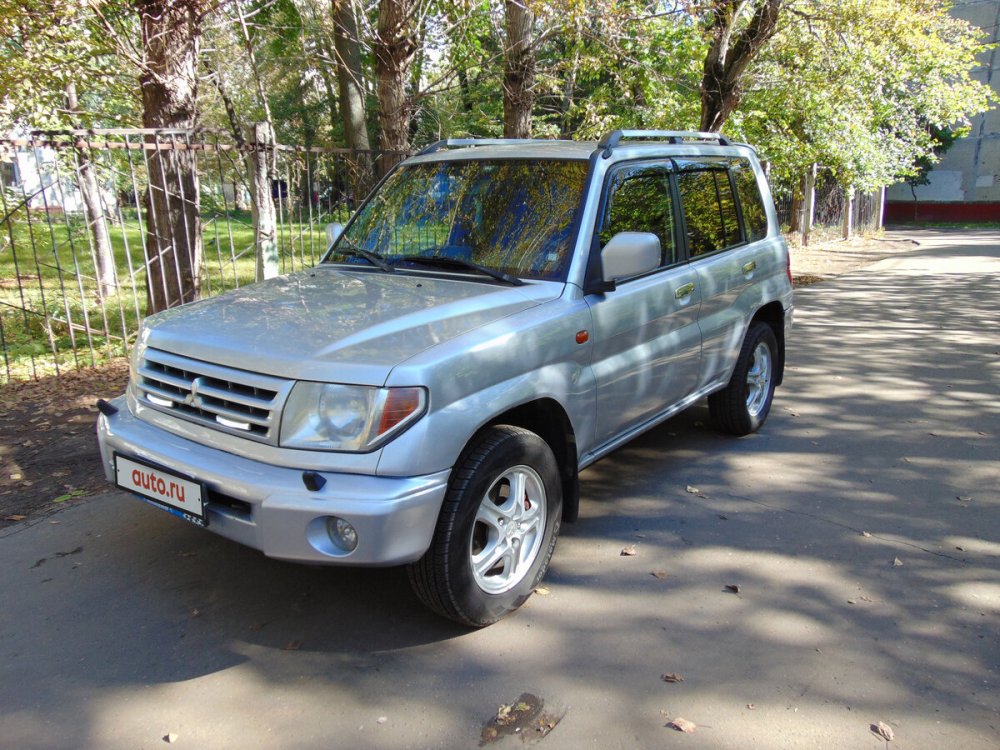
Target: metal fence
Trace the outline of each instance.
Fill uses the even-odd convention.
[[[220,132],[117,130],[33,132],[21,138],[0,140],[0,344],[3,354],[2,382],[42,376],[93,365],[128,353],[130,342],[149,305],[148,272],[158,259],[151,228],[164,220],[156,215],[156,193],[185,204],[196,223],[202,251],[197,271],[199,295],[208,296],[255,281],[260,209],[260,195],[268,196],[278,268],[282,273],[313,265],[325,250],[325,224],[346,220],[380,173],[406,154],[294,147],[264,143],[235,143]],[[185,184],[151,184],[150,176],[171,172],[150,166],[184,159],[194,163],[195,178]],[[267,162],[264,172],[255,165]]]
[[[378,177],[407,154],[273,145],[257,126],[250,141],[235,141],[222,132],[124,129],[33,132],[19,139],[0,139],[0,345],[3,355],[2,383],[91,366],[127,354],[139,322],[149,310],[160,306],[148,281],[159,262],[159,282],[168,270],[161,227],[177,218],[158,215],[179,203],[184,227],[173,227],[173,234],[188,234],[199,252],[191,270],[199,296],[209,296],[252,282],[262,273],[257,266],[263,224],[268,226],[273,271],[283,273],[314,265],[325,250],[325,225],[347,219]],[[871,231],[881,226],[879,195],[857,196],[850,200],[828,169],[816,170],[813,224],[819,227],[844,226],[844,212],[850,208],[854,231]],[[783,230],[791,235],[802,230],[807,182],[773,180],[772,188]],[[176,178],[182,162],[190,167],[187,179]]]
[[[817,166],[814,180],[772,178],[771,187],[781,229],[788,235],[798,234],[808,242],[808,233],[813,229],[836,230],[842,236],[854,233],[870,233],[882,228],[883,197],[881,191],[852,194],[838,182],[830,169]],[[806,222],[805,214],[810,207],[806,195],[811,183],[813,190],[813,206],[811,220]],[[845,224],[845,212],[850,209],[850,221]]]

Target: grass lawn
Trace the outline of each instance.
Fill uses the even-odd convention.
[[[0,224],[0,335],[5,364],[0,369],[0,382],[39,377],[63,370],[91,366],[125,355],[146,308],[146,276],[144,268],[141,218],[134,209],[124,211],[121,220],[108,226],[114,253],[118,283],[117,291],[101,301],[95,280],[93,243],[84,215],[31,211],[30,215],[22,209]],[[255,269],[253,223],[249,212],[202,210],[203,257],[202,268],[202,294],[207,297],[254,281]],[[312,220],[286,221],[278,225],[281,273],[315,265],[325,248],[325,223],[347,217],[314,216]]]

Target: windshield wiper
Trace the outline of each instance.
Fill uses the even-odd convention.
[[[449,268],[474,271],[514,286],[524,285],[524,281],[511,274],[484,266],[459,258],[442,256],[405,255],[395,259],[396,263],[405,262],[428,267]]]
[[[343,238],[333,253],[349,256],[359,257],[369,262],[382,270],[390,273],[395,271],[394,267],[387,263],[385,259],[376,253],[366,250]]]

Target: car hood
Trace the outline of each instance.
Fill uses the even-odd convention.
[[[145,345],[226,366],[295,379],[382,385],[393,367],[420,352],[482,326],[559,296],[563,285],[551,282],[532,283],[517,287],[419,274],[354,271],[332,266],[321,267],[280,277],[151,316],[144,330]]]

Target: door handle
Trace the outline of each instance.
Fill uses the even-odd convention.
[[[742,266],[742,271],[744,274],[748,274],[752,272],[756,269],[756,261],[753,260],[746,263]]]
[[[675,290],[675,298],[679,300],[684,298],[690,295],[694,291],[695,287],[694,283],[689,283],[682,286]]]

